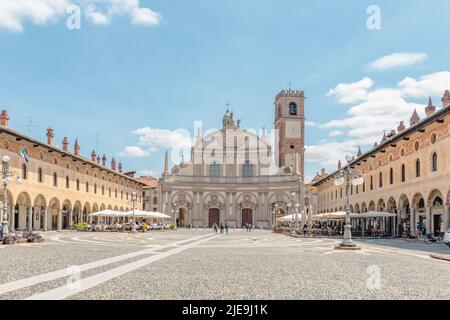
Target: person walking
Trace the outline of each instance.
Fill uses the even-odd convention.
[[[215,233],[219,232],[218,231],[217,225],[218,224],[214,223],[213,228]]]
[[[228,236],[229,230],[229,225],[226,221],[225,226],[226,233]]]
[[[224,230],[224,225],[222,222],[220,225],[220,233],[223,234]]]
[[[306,222],[303,227],[304,238],[305,237],[306,237],[307,232],[308,228],[308,224]]]

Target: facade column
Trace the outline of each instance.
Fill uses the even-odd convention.
[[[48,208],[44,208],[44,226],[43,230],[46,231],[48,230]]]
[[[410,219],[410,230],[411,234],[415,234],[416,228],[415,222],[416,218],[416,214],[418,210],[414,207],[411,208]]]
[[[33,222],[33,218],[32,211],[33,211],[31,206],[27,206],[26,208],[28,215],[28,231],[32,231]]]
[[[62,212],[63,211],[59,210],[58,215],[58,219],[57,230],[60,231],[62,230]]]
[[[73,226],[73,210],[70,210],[69,213],[69,220],[68,225],[71,229]]]
[[[450,227],[450,202],[449,202],[444,205],[444,226],[445,230],[448,230]]]
[[[431,226],[432,226],[431,221],[431,207],[430,205],[426,205],[426,232],[427,234],[431,234],[432,233]]]
[[[15,231],[15,204],[13,203],[9,204],[8,202],[9,208],[8,206],[9,212],[9,217],[8,221],[9,223],[9,227],[10,231]]]

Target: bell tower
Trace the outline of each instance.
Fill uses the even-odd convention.
[[[304,171],[304,123],[305,119],[304,108],[304,99],[305,101],[304,91],[294,90],[283,90],[275,97],[275,128],[278,134],[277,140],[277,150],[276,159],[279,167],[287,166],[293,168],[294,173],[299,174],[303,179]]]

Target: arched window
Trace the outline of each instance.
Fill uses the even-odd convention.
[[[155,195],[155,197],[153,197],[153,204],[156,205],[158,204],[158,199]]]
[[[123,191],[121,191],[121,199],[123,199]]]
[[[392,167],[390,170],[390,177],[389,181],[390,179],[390,181],[391,186],[394,182],[394,172]]]
[[[115,190],[115,198],[119,197],[118,196],[118,192],[116,188]]]
[[[55,186],[55,188],[58,184],[58,180],[57,173],[54,173],[53,176],[53,186]]]
[[[401,171],[401,181],[404,182],[406,181],[406,169],[405,164],[402,164]]]
[[[105,194],[105,190],[103,185],[102,188],[102,192],[101,190],[103,196]]]
[[[363,182],[363,193],[364,193],[366,188],[365,187],[365,182]]]
[[[421,173],[420,170],[420,161],[421,160],[417,159],[415,165],[416,173],[416,177],[420,177]]]
[[[86,182],[86,189],[85,187],[87,194],[89,191],[89,184],[90,183]]]
[[[43,181],[43,173],[42,168],[38,168],[38,183],[42,183]]]
[[[70,187],[70,180],[68,176],[66,176],[66,188],[69,189]]]
[[[94,194],[97,194],[97,186],[98,185],[94,184]]]
[[[379,188],[382,188],[383,186],[383,174],[381,171],[379,174]]]
[[[373,190],[373,176],[371,176],[370,179],[370,190]]]
[[[111,188],[109,188],[109,197],[111,197]]]
[[[77,191],[80,191],[80,182],[78,178],[76,181],[76,187]]]
[[[289,105],[289,115],[291,115],[296,116],[297,114],[297,105],[293,102],[292,101]]]
[[[438,170],[437,155],[436,153],[433,153],[432,158],[432,171],[435,172]]]
[[[22,179],[25,180],[26,180],[28,176],[27,173],[27,168],[26,164],[23,164],[22,167]]]

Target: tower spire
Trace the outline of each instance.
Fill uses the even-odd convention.
[[[165,153],[164,170],[164,174],[162,175],[167,176],[169,175],[169,163],[168,156],[168,152],[166,149]]]

